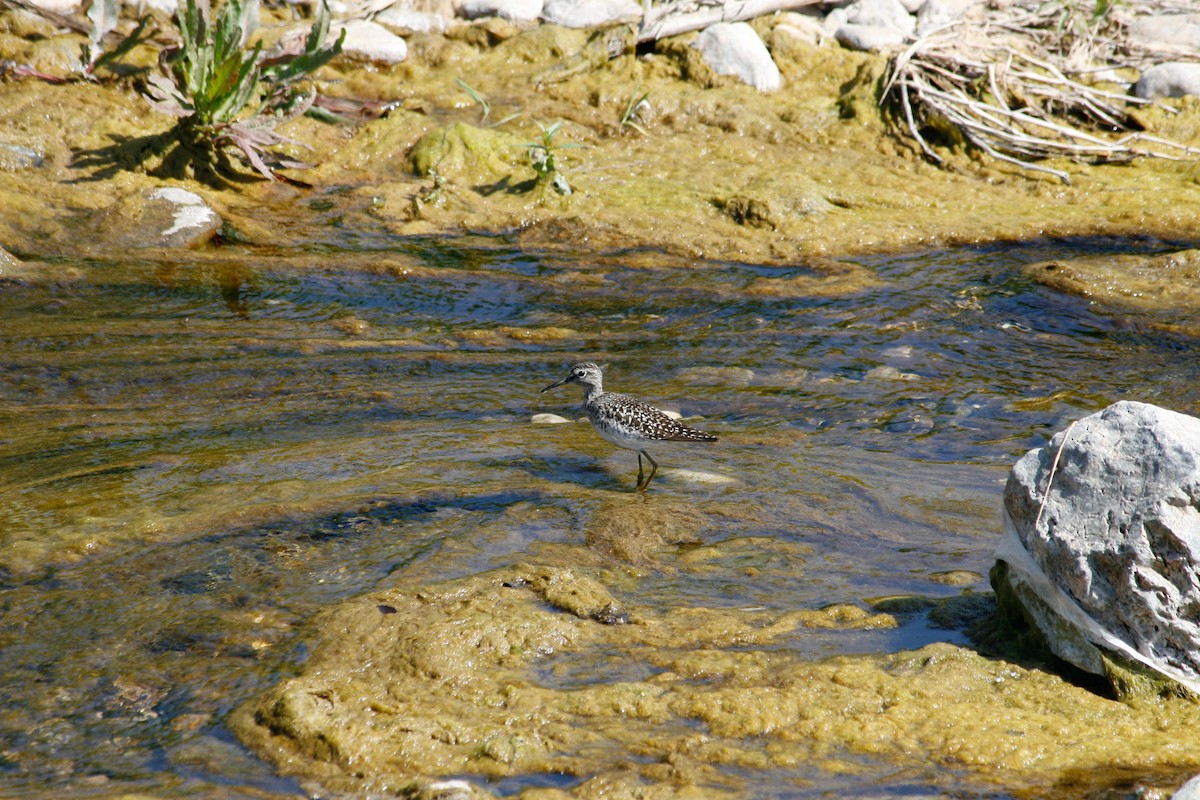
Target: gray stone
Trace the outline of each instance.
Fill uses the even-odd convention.
[[[460,9],[460,14],[468,19],[473,19],[492,16],[499,17],[515,22],[530,22],[539,18],[543,8],[543,0],[465,0]]]
[[[1154,66],[1144,71],[1134,87],[1133,91],[1136,96],[1146,99],[1165,97],[1180,97],[1188,95],[1200,95],[1200,63],[1169,62]]]
[[[888,27],[871,25],[845,24],[836,29],[834,36],[838,42],[849,49],[874,52],[903,45],[907,39],[907,34],[897,29]]]
[[[706,63],[716,72],[723,75],[734,75],[744,82],[763,92],[772,92],[778,90],[782,83],[781,75],[768,50],[752,27],[743,22],[731,23],[719,23],[706,28],[700,35],[694,45],[701,53]]]
[[[1090,672],[1108,675],[1112,655],[1138,670],[1163,676],[1193,692],[1200,692],[1200,420],[1144,403],[1122,401],[1079,421],[1074,427],[1056,435],[1047,446],[1024,455],[1012,469],[1004,494],[1006,532],[995,557],[1008,566],[1008,584],[1056,654]],[[1047,482],[1057,454],[1057,468],[1047,490]]]
[[[898,0],[858,0],[846,8],[846,23],[854,25],[873,26],[891,28],[906,36],[915,30],[916,20]]]
[[[598,28],[620,21],[638,19],[642,13],[642,6],[632,0],[545,0],[541,15],[543,20],[550,23],[572,28]]]

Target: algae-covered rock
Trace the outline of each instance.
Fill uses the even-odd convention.
[[[1191,249],[1156,255],[1134,255],[1108,254],[1039,262],[1024,268],[1030,277],[1055,289],[1087,298],[1134,309],[1192,311],[1200,306],[1200,250]]]
[[[1048,672],[982,656],[968,648],[943,643],[889,655],[851,655],[813,662],[801,653],[805,630],[853,630],[896,625],[895,618],[845,604],[783,613],[752,609],[685,607],[657,612],[630,609],[627,625],[601,625],[593,611],[615,601],[601,584],[572,570],[519,564],[489,573],[420,587],[388,589],[346,603],[323,618],[312,655],[299,675],[283,681],[234,713],[231,724],[241,738],[285,772],[315,778],[334,791],[415,790],[443,779],[548,774],[588,777],[555,797],[592,797],[602,787],[639,787],[638,796],[668,796],[721,786],[714,796],[743,796],[775,769],[802,763],[840,772],[861,770],[864,758],[913,769],[933,764],[968,772],[1009,792],[1101,769],[1180,772],[1200,766],[1200,706],[1181,702],[1140,705],[1113,702]]]
[[[413,170],[419,175],[435,174],[466,183],[494,182],[513,174],[519,155],[524,153],[520,141],[508,134],[495,130],[479,128],[462,122],[434,130],[422,137],[412,148],[409,157]]]
[[[709,522],[707,516],[693,505],[669,500],[650,504],[634,498],[604,501],[589,516],[585,524],[584,536],[587,546],[632,564],[645,564],[654,561],[656,552],[665,547],[700,542],[699,533]]]

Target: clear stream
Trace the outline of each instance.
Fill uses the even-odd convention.
[[[899,594],[938,596],[986,590],[1003,483],[1013,460],[1073,420],[1122,398],[1200,414],[1200,367],[1195,341],[1163,331],[1173,319],[1106,308],[1043,288],[1023,277],[1020,266],[1055,256],[1175,249],[1162,242],[1088,240],[1026,243],[852,260],[876,272],[881,285],[848,296],[776,299],[743,292],[756,279],[807,272],[730,263],[683,264],[647,253],[549,255],[521,250],[505,237],[417,241],[342,232],[343,239],[304,251],[261,253],[232,246],[173,265],[132,261],[78,264],[80,278],[50,287],[0,285],[0,796],[53,797],[149,792],[159,796],[296,797],[303,791],[240,747],[222,724],[229,710],[304,661],[306,623],[323,607],[388,584],[397,569],[439,580],[533,557],[539,547],[580,539],[578,525],[562,525],[598,492],[629,493],[636,477],[636,457],[600,441],[585,425],[531,425],[535,412],[579,416],[576,387],[538,394],[582,357],[607,364],[606,386],[678,410],[723,438],[720,445],[669,450],[650,494],[756,507],[755,522],[702,534],[729,543],[730,558],[701,573],[653,569],[624,602],[810,608]],[[971,794],[970,786],[933,785],[882,765],[864,781],[763,776],[764,796]],[[905,649],[963,634],[931,628],[920,618],[894,630],[804,632],[794,645],[810,656]],[[491,787],[506,794],[532,784],[517,777]],[[636,671],[637,665],[595,664],[597,671]],[[550,507],[562,513],[530,517],[529,507]]]

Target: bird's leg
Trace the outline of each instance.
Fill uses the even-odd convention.
[[[636,491],[643,491],[643,477],[642,454],[639,450],[638,455],[638,463],[639,469],[637,486],[636,487]]]
[[[658,465],[656,461],[650,456],[648,452],[643,451],[639,451],[639,468],[640,466],[640,458],[643,454],[651,465],[650,474],[642,484],[640,481],[641,491],[645,492],[657,471]]]

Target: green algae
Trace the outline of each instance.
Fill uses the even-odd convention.
[[[316,649],[302,672],[246,704],[233,717],[237,734],[286,772],[314,776],[340,792],[415,785],[449,775],[499,776],[529,773],[560,773],[644,784],[651,791],[718,797],[748,789],[730,768],[768,769],[809,762],[853,771],[850,760],[868,755],[906,769],[928,763],[973,774],[976,781],[1013,791],[1092,770],[1183,770],[1200,764],[1200,706],[1182,701],[1146,700],[1122,703],[1104,699],[1047,671],[981,655],[960,645],[936,644],[909,652],[808,661],[786,646],[806,629],[896,624],[887,616],[839,606],[814,612],[777,613],[693,607],[654,612],[631,608],[627,625],[600,625],[572,604],[557,610],[545,587],[580,585],[568,595],[589,597],[585,609],[607,601],[608,593],[591,578],[560,568],[522,565],[448,582],[376,592],[332,610],[318,625]],[[538,665],[586,663],[590,654],[617,651],[626,663],[644,663],[651,671],[641,678],[615,676],[576,682]],[[591,797],[587,784],[555,796]]]

